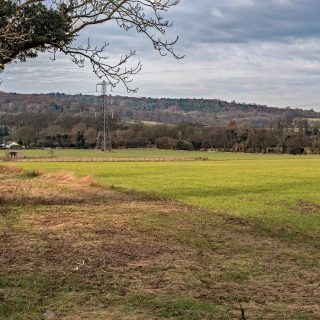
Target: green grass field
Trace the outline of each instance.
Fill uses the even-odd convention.
[[[46,319],[85,320],[89,319],[130,320],[231,320],[255,319],[264,320],[318,320],[320,316],[319,278],[320,266],[320,157],[265,156],[260,155],[209,153],[213,161],[161,162],[1,162],[0,170],[0,320],[37,320]],[[140,156],[140,150],[131,150],[125,154]]]
[[[265,156],[261,155],[212,153],[211,157],[220,161],[194,162],[129,163],[17,163],[23,168],[47,171],[72,171],[80,175],[91,175],[104,185],[145,192],[154,195],[160,196],[220,212],[267,223],[280,228],[288,228],[296,233],[301,232],[305,234],[320,235],[320,157]],[[137,151],[131,152],[136,155],[140,153]]]
[[[19,151],[27,158],[51,158],[52,156],[51,152],[53,152],[53,157],[62,158],[126,158],[130,157],[134,158],[141,157],[206,157],[212,160],[239,160],[262,159],[272,159],[279,158],[294,159],[297,157],[290,155],[263,155],[259,154],[231,153],[225,153],[210,151],[207,152],[201,151],[166,150],[152,149],[123,149],[105,153],[94,149],[53,149],[51,150],[35,149],[33,150],[23,150]],[[7,151],[0,150],[0,159],[4,157]],[[305,155],[304,158],[316,158],[319,156],[309,155]]]
[[[169,150],[147,149],[131,149],[115,150],[112,152],[107,152],[105,153],[99,150],[91,149],[56,149],[48,150],[37,149],[33,150],[22,150],[20,151],[25,157],[30,158],[34,157],[45,158],[51,157],[66,158],[101,158],[134,157],[132,158],[141,157],[173,157],[171,156],[180,157],[199,157],[207,156],[207,152],[197,152],[179,151]],[[5,151],[0,151],[0,157],[4,157]],[[210,151],[209,156],[215,156]]]

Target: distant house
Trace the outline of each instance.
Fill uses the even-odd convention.
[[[15,142],[8,142],[5,146],[6,149],[22,149],[22,146],[19,144]]]

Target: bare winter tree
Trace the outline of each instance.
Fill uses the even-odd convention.
[[[52,53],[54,58],[57,52],[61,52],[69,56],[73,62],[82,67],[87,63],[91,64],[93,70],[98,77],[105,77],[114,85],[122,82],[130,92],[128,85],[131,81],[131,76],[140,71],[141,67],[140,62],[133,68],[126,68],[128,60],[135,55],[136,51],[131,51],[121,57],[117,63],[111,64],[105,54],[107,43],[99,47],[92,46],[89,41],[84,45],[74,45],[82,30],[93,25],[102,24],[113,21],[122,29],[126,31],[133,29],[138,33],[144,34],[151,42],[156,50],[162,55],[170,54],[177,59],[183,58],[174,52],[174,47],[179,37],[171,41],[165,39],[166,31],[171,27],[172,23],[164,18],[164,14],[171,8],[179,4],[180,0],[52,0],[48,1],[40,0],[0,0],[0,70],[4,69],[6,65],[14,61],[24,61],[29,58],[36,58],[38,53],[47,51]]]

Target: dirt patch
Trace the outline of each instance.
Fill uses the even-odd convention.
[[[309,202],[302,200],[300,200],[298,204],[300,211],[305,214],[319,214],[320,212],[320,205],[315,203]]]

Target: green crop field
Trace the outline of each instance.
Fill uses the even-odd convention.
[[[21,163],[17,164],[23,168],[47,171],[72,171],[80,175],[91,175],[104,185],[108,187],[112,186],[131,190],[142,191],[154,195],[161,196],[189,204],[240,217],[251,219],[281,228],[288,228],[296,233],[300,232],[312,235],[320,234],[320,157],[269,156],[257,155],[212,153],[211,158],[216,157],[216,161],[194,162],[132,163]],[[137,155],[139,151],[130,151]]]

